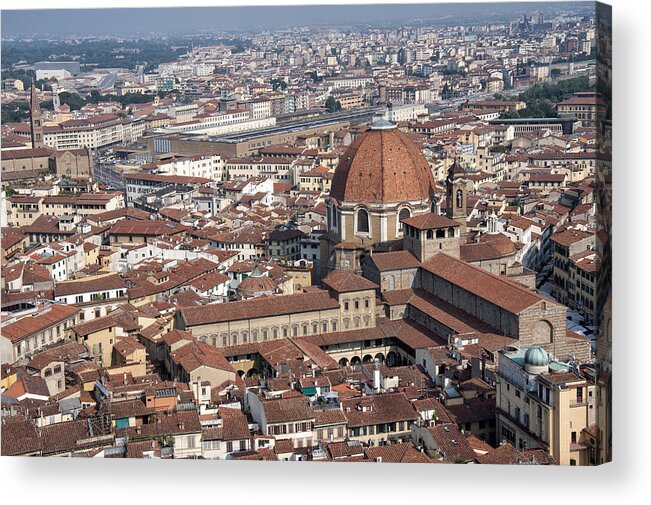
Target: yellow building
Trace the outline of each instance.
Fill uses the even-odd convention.
[[[334,172],[331,172],[327,167],[319,166],[300,174],[299,187],[300,191],[323,192],[330,192],[332,180],[334,176]]]
[[[547,450],[556,463],[561,465],[586,466],[594,463],[594,441],[592,435],[595,423],[595,384],[574,367],[551,359],[541,347],[531,347],[527,349],[510,348],[500,351],[496,389],[497,435],[498,441],[508,441],[518,449],[541,448]]]

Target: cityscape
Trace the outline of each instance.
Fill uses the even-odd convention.
[[[1,170],[1,456],[594,466],[612,461],[612,315],[611,278],[612,172],[611,9],[592,2],[530,3],[434,4],[26,11],[2,11]]]

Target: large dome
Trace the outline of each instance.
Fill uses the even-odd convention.
[[[428,163],[421,151],[409,137],[387,121],[381,120],[374,123],[350,145],[339,162],[332,183],[330,195],[340,202],[380,203],[397,203],[409,201],[426,200],[432,195],[435,183]]]

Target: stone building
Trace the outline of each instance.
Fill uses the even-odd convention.
[[[416,145],[392,123],[382,119],[375,122],[351,144],[341,159],[334,175],[330,195],[327,199],[327,232],[322,240],[322,276],[339,267],[348,268],[361,273],[361,259],[372,251],[388,250],[391,243],[400,242],[403,236],[403,219],[431,212],[434,201],[435,182],[427,161]]]
[[[341,365],[378,359],[391,365],[416,363],[416,349],[452,345],[466,334],[476,334],[479,345],[499,340],[504,345],[539,346],[558,359],[590,360],[589,341],[566,330],[566,307],[541,296],[528,287],[528,274],[518,262],[518,252],[506,235],[491,234],[472,242],[466,232],[466,187],[462,168],[455,162],[448,173],[446,215],[440,215],[429,166],[413,142],[390,123],[381,119],[355,139],[337,167],[330,196],[327,200],[327,232],[321,243],[323,262],[321,289],[311,286],[306,292],[282,297],[268,297],[183,309],[176,315],[175,326],[214,346],[229,347],[228,357],[252,355],[267,340],[289,339],[312,343]]]
[[[577,369],[550,359],[547,353],[538,346],[525,349],[508,349],[500,351],[501,356],[497,378],[497,439],[508,441],[518,449],[545,448],[558,464],[571,466],[596,464],[596,445],[591,441],[596,419],[595,406],[596,400],[595,385],[592,381],[577,374]]]

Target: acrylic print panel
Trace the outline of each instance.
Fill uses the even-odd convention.
[[[353,462],[510,464],[595,466],[611,460],[611,29],[609,5],[572,3],[450,4],[4,11],[2,49],[2,455]]]

